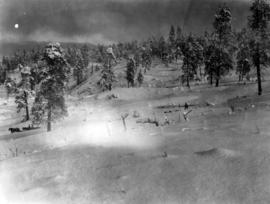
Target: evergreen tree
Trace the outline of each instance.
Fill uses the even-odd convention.
[[[2,60],[2,64],[3,66],[7,71],[12,70],[10,61],[8,57],[4,56],[3,56]]]
[[[269,63],[267,53],[267,43],[269,43],[269,38],[267,33],[268,23],[270,19],[270,6],[268,2],[264,0],[254,0],[250,8],[251,13],[252,13],[248,20],[249,20],[249,26],[252,31],[253,37],[252,35],[252,39],[250,42],[250,49],[252,57],[253,64],[255,65],[257,72],[258,91],[258,95],[262,95],[261,73],[261,66],[265,66]]]
[[[179,44],[183,41],[184,37],[183,32],[182,34],[182,30],[178,25],[176,32],[176,45],[179,46],[181,45]]]
[[[16,92],[16,86],[17,86],[16,82],[12,79],[8,77],[4,83],[7,93],[7,98],[9,98],[9,95],[12,94]]]
[[[72,48],[68,47],[66,53],[66,58],[67,62],[71,67],[75,67],[77,62],[77,52],[78,52],[76,48]]]
[[[163,60],[166,53],[166,42],[163,36],[161,38],[160,36],[158,47],[160,60],[161,58]]]
[[[31,90],[31,85],[30,81],[31,75],[31,68],[25,65],[21,71],[22,79],[20,83],[17,86],[15,101],[15,102],[17,105],[17,112],[20,112],[23,108],[25,111],[25,116],[24,120],[27,121],[30,119],[29,108],[29,98],[33,93]]]
[[[176,41],[175,36],[176,38],[175,33],[175,29],[173,25],[172,24],[170,29],[169,36],[169,43],[171,48],[173,48],[175,43],[175,39]]]
[[[112,60],[111,55],[107,55],[105,59],[104,58],[103,68],[101,72],[101,77],[97,84],[99,85],[99,86],[102,90],[103,91],[109,90],[110,92],[112,89],[113,84],[116,80],[116,78],[112,69]]]
[[[211,86],[213,83],[213,79],[219,77],[220,77],[228,73],[228,71],[232,69],[233,68],[233,64],[231,54],[228,50],[224,49],[225,50],[219,49],[218,45],[216,45],[215,40],[214,40],[207,44],[206,43],[206,47],[204,49],[204,57],[205,71],[210,78],[210,82]]]
[[[36,96],[35,97],[33,105],[31,111],[32,118],[31,119],[33,124],[40,125],[45,119],[47,106],[46,99],[42,96],[40,92],[37,92]]]
[[[215,71],[216,64],[215,64],[217,60],[215,59],[216,55],[215,52],[216,54],[216,48],[212,45],[206,45],[208,46],[204,48],[204,58],[205,68],[205,72],[209,77],[209,81],[212,86],[213,82],[213,79]]]
[[[44,114],[39,116],[43,119],[43,117],[47,117],[47,131],[51,131],[51,122],[67,114],[67,111],[64,97],[66,84],[67,80],[68,80],[69,68],[65,59],[63,50],[59,43],[51,43],[46,46],[45,51],[43,57],[44,66],[40,67],[39,74],[41,78],[37,92],[35,103],[32,110],[33,114],[36,115],[35,111],[38,111],[38,113],[43,112]],[[38,117],[34,117],[35,120]],[[43,110],[41,111],[41,107]]]
[[[32,63],[39,63],[37,62],[41,59],[42,55],[42,54],[39,49],[32,49],[30,53],[30,56]]]
[[[204,35],[204,53],[203,51],[204,58],[205,70],[205,74],[207,74],[209,78],[209,82],[212,86],[213,82],[213,79],[214,77],[217,60],[217,54],[216,56],[217,51],[214,40],[213,39],[211,35],[207,32],[205,32]]]
[[[242,49],[238,52],[237,57],[237,72],[239,75],[239,81],[243,81],[243,78],[249,73],[251,69],[250,69],[251,67],[249,59],[249,55],[248,50],[244,49],[246,48],[240,48]]]
[[[135,64],[136,68],[139,67],[139,66],[141,62],[141,57],[139,51],[136,51],[134,57]]]
[[[135,64],[134,60],[130,58],[127,63],[126,77],[128,85],[129,88],[131,84],[132,88],[134,86],[135,70]]]
[[[30,72],[31,72],[30,80],[31,90],[34,91],[36,86],[37,85],[39,84],[41,80],[41,76],[39,74],[39,68],[43,66],[43,62],[41,61],[39,61],[39,62],[31,64],[30,66],[31,68]]]
[[[175,54],[176,60],[182,56],[182,51],[181,49],[185,39],[184,40],[184,36],[182,32],[182,30],[178,25],[176,33],[176,43],[175,41],[176,50]]]
[[[139,74],[138,72],[137,80],[139,84],[139,86],[141,86],[144,80],[144,77],[142,72],[140,68]]]
[[[89,49],[87,45],[86,44],[84,45],[80,48],[80,52],[81,54],[84,67],[87,68],[89,63]]]
[[[152,38],[148,39],[148,42],[143,43],[143,48],[144,50],[142,51],[147,50],[148,50],[147,47],[148,49],[147,45],[149,44],[149,49],[152,51],[148,54],[152,54],[150,55],[155,56],[159,58],[160,58],[159,48],[159,44],[158,40],[154,37],[150,37]]]
[[[221,71],[223,63],[222,61],[222,57],[221,55],[229,51],[225,50],[227,49],[230,43],[229,41],[231,36],[232,31],[231,30],[231,25],[232,17],[230,9],[226,6],[225,5],[221,7],[220,7],[215,15],[214,22],[213,24],[216,43],[216,45],[214,45],[218,47],[218,53],[221,54],[217,56],[217,64],[215,73],[216,75],[216,86],[219,86],[219,83],[221,75]]]
[[[3,84],[5,82],[6,78],[6,69],[1,62],[0,67],[0,84]]]
[[[142,49],[141,59],[142,57],[142,66],[144,69],[144,73],[146,73],[146,70],[150,70],[151,64],[152,64],[152,60],[150,50],[144,47]]]
[[[251,57],[249,45],[249,38],[248,33],[246,29],[241,29],[243,30],[236,35],[236,36],[238,43],[238,51],[236,57],[237,64],[237,68],[236,72],[238,73],[239,77],[239,81],[242,81],[245,76],[246,78],[251,69]]]
[[[76,80],[77,85],[81,84],[84,80],[85,72],[86,69],[84,60],[82,55],[79,49],[76,53],[76,63],[74,67],[73,73]]]
[[[203,49],[201,45],[190,35],[186,40],[184,44],[183,46],[182,44],[182,50],[184,58],[183,60],[183,64],[182,68],[187,85],[187,87],[190,87],[190,81],[196,73],[198,68],[202,63],[203,59]]]

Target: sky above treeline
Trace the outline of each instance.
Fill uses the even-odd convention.
[[[231,8],[233,17],[233,25],[236,30],[246,25],[251,1],[247,0],[0,0],[0,41],[5,42],[28,41],[53,41],[72,42],[107,43],[146,39],[151,36],[167,35],[169,30],[170,25],[178,25],[187,33],[191,32],[197,34],[199,34],[211,29],[214,15],[218,7],[224,3]]]

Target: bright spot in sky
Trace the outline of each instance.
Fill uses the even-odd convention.
[[[14,26],[17,30],[19,28],[19,24],[15,24]]]

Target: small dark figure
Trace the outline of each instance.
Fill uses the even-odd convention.
[[[12,133],[16,132],[20,132],[22,131],[18,128],[9,128],[8,130]]]
[[[189,107],[187,103],[185,101],[184,108],[186,111]]]

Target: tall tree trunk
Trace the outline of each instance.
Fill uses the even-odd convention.
[[[50,132],[51,130],[51,123],[52,117],[51,119],[52,115],[52,112],[50,104],[48,110],[47,125],[47,132]]]
[[[190,88],[189,77],[188,73],[187,75],[187,79],[186,77],[187,83],[187,87]]]
[[[216,82],[215,86],[218,87],[219,87],[219,78],[217,76],[216,81]]]
[[[28,96],[25,90],[24,92],[25,102],[26,108],[25,106],[26,114],[26,121],[28,121],[30,119],[29,114],[28,100]]]
[[[213,84],[213,73],[214,72],[210,71],[210,81],[211,87]]]
[[[214,86],[218,87],[219,86],[220,74],[220,68],[218,66],[217,72],[216,81],[216,85]]]
[[[257,69],[257,75],[258,89],[258,95],[262,95],[262,91],[261,76],[261,72],[260,63],[258,63],[256,67]]]
[[[260,53],[259,48],[260,50],[259,45],[259,43],[257,43],[257,57],[258,57],[256,65],[257,73],[258,90],[258,95],[262,95],[262,91],[261,76],[261,68],[260,63],[261,65],[260,60]]]
[[[219,63],[216,75],[216,85],[214,86],[219,87],[220,74],[220,70],[221,66],[220,67],[221,61],[221,59],[222,55],[221,57],[222,43],[222,38],[220,34],[219,37],[219,56],[218,54],[219,58]]]

